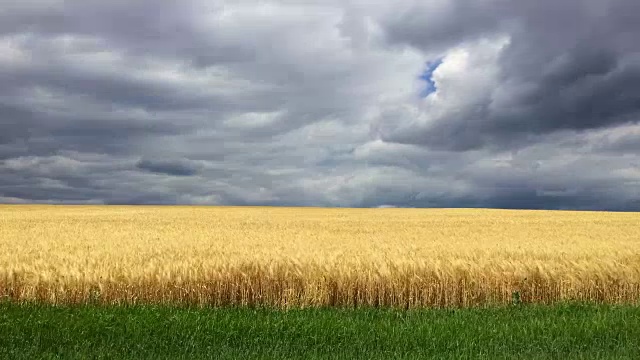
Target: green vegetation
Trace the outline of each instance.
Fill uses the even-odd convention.
[[[60,306],[0,303],[0,358],[15,359],[122,359],[254,359],[302,358],[307,359],[416,359],[420,358],[555,359],[633,359],[640,355],[640,307],[601,305],[517,306],[498,308],[447,310],[326,309],[280,310],[239,308],[207,309],[154,306]]]

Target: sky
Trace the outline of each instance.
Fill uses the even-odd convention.
[[[221,0],[3,0],[0,6],[0,203],[253,205],[351,207],[466,207],[640,211],[640,17],[639,0],[399,0],[395,1],[353,0],[291,1]]]

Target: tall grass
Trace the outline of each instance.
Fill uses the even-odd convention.
[[[310,208],[91,206],[0,206],[0,297],[18,301],[31,300],[53,303],[134,303],[292,307],[339,306],[387,306],[405,308],[434,307],[463,307],[513,303],[551,303],[575,300],[608,303],[637,303],[640,299],[640,213],[481,210],[461,209],[326,209]]]

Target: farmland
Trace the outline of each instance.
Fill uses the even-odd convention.
[[[157,206],[68,206],[16,205],[0,207],[0,298],[16,301],[32,301],[53,304],[122,304],[236,306],[284,308],[328,307],[455,308],[522,303],[551,304],[571,301],[616,304],[636,304],[640,298],[640,213],[451,209],[353,209]]]
[[[304,359],[604,359],[637,359],[640,346],[640,308],[629,306],[597,305],[512,306],[503,308],[431,309],[400,310],[396,309],[295,309],[285,310],[237,308],[181,308],[166,306],[141,305],[131,306],[16,305],[0,303],[0,359]]]

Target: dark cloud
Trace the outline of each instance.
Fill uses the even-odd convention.
[[[139,194],[127,194],[124,196],[116,196],[110,197],[108,201],[104,204],[111,205],[129,205],[133,204],[140,205],[174,205],[180,203],[179,198],[175,195],[168,193],[163,193],[155,192],[157,193]]]
[[[421,3],[407,2],[407,7],[399,3],[393,14],[385,19],[387,34],[386,39],[390,44],[403,43],[418,47],[430,52],[440,52],[455,44],[476,40],[497,31],[503,21],[508,20],[510,5],[507,1],[499,0],[480,1],[468,0],[455,0],[453,1],[426,1]]]
[[[165,160],[155,160],[143,159],[136,163],[136,167],[141,170],[148,171],[150,172],[175,176],[192,176],[197,174],[197,167],[187,161],[175,160],[177,161]]]
[[[29,138],[30,135],[34,128],[35,121],[33,112],[26,109],[22,109],[18,107],[0,103],[0,145],[5,144],[11,144],[15,142]]]
[[[399,143],[421,144],[435,148],[445,148],[463,151],[484,147],[495,148],[507,148],[521,146],[539,140],[541,135],[558,131],[595,129],[640,121],[640,59],[637,55],[640,47],[629,35],[630,31],[638,33],[640,25],[629,21],[630,1],[615,0],[606,2],[577,1],[521,3],[487,2],[473,2],[477,5],[461,8],[465,1],[452,1],[451,9],[459,9],[470,22],[465,27],[487,29],[480,33],[487,35],[503,33],[509,34],[511,40],[500,52],[495,61],[498,71],[491,86],[476,101],[431,121],[428,125],[398,127],[386,134],[385,139]],[[406,25],[401,18],[392,28],[396,39],[427,50],[432,48],[429,37],[418,35],[430,26],[409,21]],[[455,22],[444,26],[442,31],[455,34],[461,31]],[[429,16],[419,12],[405,15],[410,18]],[[472,40],[476,35],[469,34],[461,39]]]

